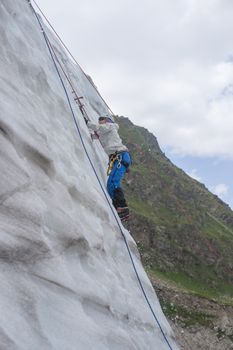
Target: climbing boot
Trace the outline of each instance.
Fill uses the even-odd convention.
[[[129,208],[127,207],[118,207],[117,210],[118,216],[120,217],[121,221],[127,221],[129,218]]]

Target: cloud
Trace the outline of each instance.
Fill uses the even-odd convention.
[[[233,159],[233,140],[232,136],[233,126],[233,50],[232,43],[233,21],[233,2],[229,0],[206,0],[204,4],[202,0],[146,0],[142,3],[131,0],[119,0],[77,1],[67,0],[63,2],[39,0],[39,4],[46,10],[57,28],[86,72],[91,75],[103,96],[116,114],[125,115],[137,124],[147,127],[157,136],[161,146],[168,147],[178,154],[200,156],[214,156]]]
[[[220,184],[218,184],[213,187],[212,190],[213,193],[220,197],[223,197],[227,195],[229,190],[227,185],[222,183]]]

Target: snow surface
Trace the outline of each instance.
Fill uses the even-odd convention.
[[[37,21],[27,1],[23,0],[0,0],[0,42],[1,46],[0,65],[0,271],[0,350],[6,350],[54,350],[132,350],[169,349],[144,299],[118,226],[82,147],[69,107]],[[81,71],[68,57],[57,41],[49,34],[59,56],[64,63],[79,95],[84,96],[86,110],[93,121],[107,110],[94,88]],[[130,247],[139,274],[149,299],[163,328],[174,350],[178,349],[169,325],[163,314],[151,284],[141,264],[136,245],[127,230],[123,229]],[[98,141],[92,142],[78,107],[71,99],[88,152],[105,187],[107,158]]]

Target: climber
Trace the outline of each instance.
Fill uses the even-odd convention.
[[[105,151],[109,157],[108,177],[107,186],[107,190],[112,200],[112,202],[117,211],[118,214],[122,221],[129,219],[129,209],[125,199],[123,191],[121,187],[121,181],[124,175],[128,170],[131,163],[131,158],[127,148],[123,143],[118,133],[119,126],[114,122],[113,117],[109,115],[106,115],[99,118],[99,125],[86,120],[87,125],[89,129],[97,133],[100,141]]]

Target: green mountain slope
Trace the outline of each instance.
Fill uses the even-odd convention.
[[[133,158],[133,164],[130,174],[124,184],[126,194],[132,214],[130,229],[139,246],[144,264],[151,276],[159,276],[174,282],[190,292],[203,297],[213,299],[225,304],[233,304],[233,212],[227,205],[216,196],[209,192],[205,186],[187,175],[180,169],[171,163],[159,147],[156,137],[144,128],[133,125],[127,118],[118,117],[117,121],[120,126],[120,133],[124,143],[128,146]]]

